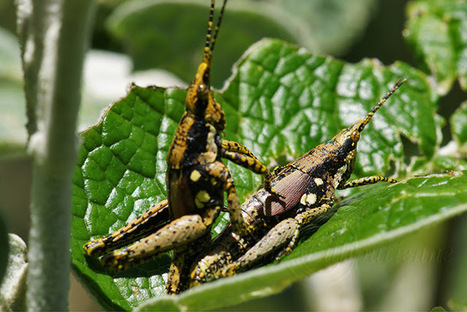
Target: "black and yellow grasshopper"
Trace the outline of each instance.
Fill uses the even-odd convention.
[[[171,250],[175,250],[169,278],[168,289],[178,288],[180,269],[190,256],[191,244],[198,245],[210,240],[211,227],[224,206],[224,192],[227,193],[228,210],[233,231],[241,235],[246,235],[247,227],[240,210],[235,185],[228,168],[222,163],[222,158],[227,159],[256,173],[264,176],[264,188],[276,195],[270,184],[271,175],[267,168],[245,147],[237,143],[220,139],[225,127],[225,117],[221,105],[214,99],[210,85],[210,74],[213,52],[227,0],[224,0],[216,26],[213,34],[213,25],[215,0],[211,0],[207,34],[202,62],[199,66],[194,79],[190,85],[186,97],[186,108],[174,137],[167,159],[167,187],[168,199],[161,202],[151,208],[136,220],[106,237],[88,242],[84,247],[88,255],[96,257],[102,256],[101,263],[110,271],[120,271]]]
[[[406,80],[396,82],[394,86],[363,119],[342,130],[330,140],[314,148],[304,155],[274,172],[274,176],[271,183],[275,190],[281,194],[281,198],[273,196],[265,188],[261,189],[243,203],[241,209],[248,226],[248,235],[238,235],[228,227],[214,239],[211,246],[194,260],[194,264],[187,278],[187,287],[193,287],[206,282],[247,270],[252,267],[261,263],[275,255],[277,259],[286,254],[290,253],[298,241],[302,227],[321,215],[329,211],[336,200],[335,189],[344,189],[383,181],[393,183],[398,181],[391,178],[379,176],[364,177],[353,181],[347,182],[353,170],[357,154],[357,145],[361,133],[377,111],[385,102]]]

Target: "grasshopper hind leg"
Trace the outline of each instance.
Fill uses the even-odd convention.
[[[282,249],[276,257],[276,261],[282,256],[289,254],[293,249],[300,235],[300,231],[303,226],[309,223],[317,217],[327,212],[332,207],[326,203],[322,205],[305,211],[299,214],[294,218],[288,218],[280,222],[275,226],[251,248],[246,253],[236,260],[220,269],[218,273],[219,277],[226,277],[247,270],[252,267],[271,257],[276,252],[281,249]]]
[[[111,272],[116,272],[127,269],[132,266],[139,264],[156,257],[161,254],[170,250],[176,250],[181,249],[200,238],[207,233],[210,233],[210,226],[220,213],[220,207],[213,207],[206,210],[204,216],[196,214],[192,215],[187,215],[176,219],[163,227],[156,232],[146,237],[123,249],[114,251],[112,253],[104,255],[101,260],[102,265]]]
[[[96,239],[89,242],[83,246],[87,255],[97,257],[127,245],[136,241],[160,228],[166,224],[169,216],[168,205],[168,200],[164,200],[151,207],[147,210],[139,217],[123,227],[109,235],[103,238]]]
[[[194,264],[193,259],[197,257],[200,252],[210,243],[212,234],[208,233],[198,239],[193,243],[187,245],[186,248],[175,250],[173,255],[166,286],[166,293],[170,295],[178,294],[190,288],[190,273]]]

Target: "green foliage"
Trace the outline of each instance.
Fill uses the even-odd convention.
[[[409,42],[414,48],[419,59],[436,79],[439,84],[439,91],[443,94],[447,93],[450,89],[454,81],[458,79],[460,84],[465,91],[467,88],[467,39],[465,35],[467,31],[467,4],[465,1],[447,0],[417,0],[411,2],[408,6],[407,10],[409,18],[405,34]]]
[[[358,64],[347,64],[332,58],[315,56],[276,40],[266,40],[254,47],[251,53],[242,59],[223,95],[228,102],[233,104],[237,112],[249,118],[227,120],[241,135],[245,145],[252,149],[256,154],[277,159],[278,155],[286,153],[295,158],[322,142],[328,140],[344,127],[362,118],[368,112],[399,78],[407,78],[409,82],[400,89],[404,90],[392,97],[389,104],[379,112],[380,118],[370,125],[362,139],[359,160],[355,170],[360,175],[388,171],[390,157],[395,160],[398,166],[402,166],[403,150],[399,134],[403,134],[418,145],[424,156],[430,160],[437,146],[436,129],[440,128],[435,116],[437,95],[430,87],[425,75],[405,64],[398,62],[386,68],[374,60],[364,60]],[[227,118],[237,115],[226,108]]]
[[[464,155],[467,154],[467,145],[466,147],[467,141],[467,101],[462,103],[462,104],[451,117],[451,127],[453,135],[456,141],[462,148]]]
[[[230,74],[232,65],[250,45],[264,37],[279,38],[293,43],[297,43],[319,53],[342,53],[354,37],[359,34],[369,18],[375,0],[355,0],[351,2],[336,0],[295,0],[293,5],[285,1],[248,1],[236,0],[229,3],[222,26],[220,38],[225,43],[217,45],[213,65],[215,74],[211,83],[215,86],[221,86]],[[108,17],[107,27],[111,33],[123,45],[123,49],[132,59],[135,70],[144,70],[150,68],[160,68],[169,70],[188,82],[193,79],[192,74],[199,64],[199,52],[203,47],[209,1],[187,0],[168,1],[164,0],[137,0],[124,3]]]
[[[188,82],[192,80],[193,73],[199,64],[199,52],[204,48],[204,37],[208,7],[206,2],[194,1],[166,1],[155,0],[151,1],[130,1],[119,7],[109,19],[108,27],[113,34],[124,44],[124,48],[132,58],[135,70],[151,68],[160,68],[169,70]],[[229,3],[229,8],[222,26],[222,37],[227,36],[231,44],[216,46],[216,53],[212,67],[217,68],[212,84],[219,85],[230,75],[230,66],[220,66],[216,64],[228,64],[232,65],[249,45],[266,36],[277,37],[295,42],[294,37],[286,29],[258,11],[250,10],[236,11]],[[173,16],[177,16],[178,23],[173,21]],[[174,38],[178,38],[177,44],[174,44]]]
[[[362,135],[354,177],[376,174],[394,175],[404,181],[395,185],[382,184],[361,188],[335,207],[325,218],[330,220],[320,227],[316,223],[292,253],[281,262],[193,289],[179,296],[165,297],[165,282],[171,258],[167,255],[114,276],[107,275],[95,259],[85,257],[82,245],[92,238],[102,237],[124,225],[155,203],[165,198],[166,154],[183,111],[186,91],[182,89],[133,86],[126,96],[109,107],[98,124],[84,132],[73,181],[73,209],[71,251],[74,271],[103,306],[111,310],[132,309],[168,311],[214,309],[277,292],[294,282],[333,263],[362,254],[457,215],[466,210],[467,103],[449,103],[453,108],[446,114],[443,101],[458,81],[464,99],[467,86],[467,5],[465,1],[449,0],[412,0],[406,7],[408,19],[403,34],[414,51],[423,72],[400,61],[386,67],[373,59],[366,59],[356,64],[350,64],[330,57],[318,56],[279,40],[262,40],[240,57],[251,44],[264,37],[278,38],[319,53],[342,54],[362,32],[377,0],[294,0],[294,5],[282,0],[248,1],[237,0],[229,2],[215,54],[213,68],[213,85],[225,87],[216,96],[226,112],[227,121],[226,138],[243,143],[271,168],[286,163],[333,136],[341,129],[361,118],[399,78],[408,78],[408,82],[384,105]],[[104,27],[133,61],[134,70],[144,70],[156,67],[169,70],[188,82],[192,79],[200,60],[206,25],[208,0],[100,1],[99,14],[109,9],[113,11],[107,19],[99,15],[97,26],[101,32]],[[17,38],[0,28],[0,155],[23,148],[26,140],[24,96]],[[455,268],[448,295],[448,307],[453,310],[465,310],[465,270]],[[250,172],[229,164],[242,200],[261,185],[261,179]],[[454,142],[440,153],[441,129],[445,123],[438,110],[447,121]],[[454,237],[459,247],[465,246],[465,234]],[[456,261],[456,267],[466,268],[467,255]],[[215,231],[228,222],[224,215]],[[2,12],[0,16],[14,16],[13,12]],[[0,11],[7,6],[0,1]],[[234,75],[227,80],[233,67]]]

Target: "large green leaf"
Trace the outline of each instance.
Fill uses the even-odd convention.
[[[216,95],[225,110],[227,118],[226,138],[243,143],[270,166],[298,157],[321,142],[331,138],[341,129],[362,118],[399,78],[406,77],[408,81],[377,114],[362,136],[355,173],[359,176],[391,171],[391,160],[400,178],[406,174],[403,160],[404,152],[400,137],[401,133],[418,145],[423,162],[429,160],[437,149],[439,125],[435,116],[437,96],[430,87],[425,75],[402,62],[386,67],[373,60],[365,60],[357,64],[348,64],[329,57],[316,56],[277,40],[264,40],[252,48],[240,61],[228,86]],[[134,86],[126,97],[110,106],[99,123],[82,134],[83,140],[74,177],[72,240],[72,256],[75,270],[104,306],[113,309],[128,309],[138,306],[145,300],[163,294],[169,259],[165,256],[114,277],[104,274],[94,260],[85,257],[82,245],[91,239],[103,236],[117,229],[152,205],[165,197],[165,165],[166,154],[184,107],[185,89],[142,88]],[[362,198],[367,200],[368,221],[358,219],[365,226],[357,236],[376,241],[369,249],[388,239],[378,234],[379,228],[372,229],[372,217],[389,218],[413,214],[412,222],[438,222],[437,218],[430,219],[420,212],[416,199],[419,194],[431,194],[431,189],[424,187],[432,180],[426,178],[423,186],[400,190],[413,182],[402,183],[392,189],[408,197],[403,211],[386,200],[388,206],[375,217],[372,213],[380,210],[377,198],[386,188],[385,184],[374,189],[381,193],[366,191]],[[230,166],[242,199],[262,184],[260,178],[236,166]],[[268,285],[274,289],[292,282],[283,275],[272,279],[255,278],[251,283],[259,288]],[[315,257],[313,248],[310,252],[299,246],[288,258]],[[349,228],[333,217],[328,226],[338,227],[338,234]],[[304,272],[327,265],[332,261],[318,261]],[[454,202],[444,200],[447,205],[436,209],[453,206],[458,209]],[[339,244],[345,244],[354,242],[343,238]],[[200,302],[188,304],[195,308]],[[342,245],[332,245],[328,248],[338,248]],[[331,259],[341,259],[350,253]],[[231,278],[221,282],[231,284]],[[220,298],[210,298],[214,302],[219,302]],[[450,209],[445,216],[453,214]],[[289,261],[284,261],[285,269]]]
[[[467,2],[454,0],[414,0],[408,5],[407,9],[408,21],[406,27],[405,34],[409,43],[413,46],[418,57],[421,61],[435,77],[439,84],[439,89],[440,93],[447,93],[450,89],[454,81],[458,79],[464,90],[467,90]]]

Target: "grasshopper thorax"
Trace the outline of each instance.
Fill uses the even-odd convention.
[[[331,141],[334,141],[338,146],[339,154],[344,158],[341,167],[338,168],[335,184],[337,188],[342,187],[345,182],[349,179],[351,174],[353,171],[357,154],[357,144],[360,137],[360,133],[359,129],[362,121],[359,121],[347,128],[340,131]]]

